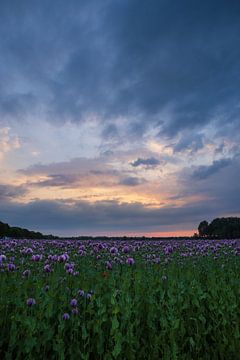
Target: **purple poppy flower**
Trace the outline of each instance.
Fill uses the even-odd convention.
[[[23,274],[23,277],[29,277],[31,273],[32,272],[28,269],[27,268],[24,272],[23,270],[22,276]]]
[[[9,263],[7,267],[8,267],[8,271],[13,271],[17,268],[16,267],[13,263]]]
[[[75,308],[77,305],[77,299],[73,298],[75,299],[71,299],[70,304],[70,306]]]
[[[2,262],[6,260],[6,256],[4,255],[0,255],[0,262]]]
[[[134,265],[135,262],[133,258],[129,257],[126,261],[127,264],[130,265]]]
[[[37,254],[38,255],[33,255],[32,258],[33,261],[37,262],[41,260],[42,256]]]
[[[65,321],[70,319],[70,315],[68,313],[64,313],[62,317],[63,321],[64,319]]]
[[[127,245],[126,244],[123,248],[123,252],[126,253],[128,253],[130,250],[129,246]]]
[[[32,254],[33,252],[34,251],[30,248],[27,248],[25,251],[26,254]]]
[[[98,243],[98,249],[101,250],[105,247],[100,243],[99,245]]]
[[[111,262],[107,261],[106,263],[106,267],[108,270],[112,270],[112,266]]]
[[[69,259],[69,255],[65,253],[66,254],[63,254],[58,257],[58,261],[60,262],[64,262],[68,260]]]
[[[27,302],[27,306],[31,307],[35,305],[36,303],[35,299],[34,298],[31,298],[27,299],[27,300],[26,304]]]
[[[64,268],[67,272],[69,269],[73,269],[74,268],[74,264],[67,263],[64,265]]]
[[[71,312],[72,312],[72,314],[76,316],[78,313],[78,309],[77,308],[73,308]]]
[[[166,246],[164,249],[164,253],[167,255],[173,252],[173,247],[170,245]]]
[[[49,264],[48,264],[44,266],[44,271],[48,273],[52,272],[51,271],[51,268]]]
[[[85,293],[84,294],[84,290],[79,289],[78,292],[78,296],[79,294],[82,298],[83,297]]]
[[[114,255],[118,253],[118,249],[115,247],[111,247],[110,249],[110,253]]]

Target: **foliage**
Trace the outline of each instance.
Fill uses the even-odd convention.
[[[199,224],[198,228],[199,234],[201,237],[205,237],[222,238],[222,239],[227,238],[229,239],[240,238],[240,218],[234,217],[230,217],[224,218],[217,218],[213,220],[209,225],[207,221],[203,221]]]
[[[51,235],[43,235],[43,234],[39,232],[29,231],[29,230],[17,227],[11,227],[7,224],[0,221],[0,237],[22,238],[31,239],[55,239],[58,237]]]
[[[240,340],[240,289],[239,284],[240,262],[240,241],[193,240],[177,241],[102,242],[92,241],[47,241],[7,240],[0,242],[0,329],[0,359],[7,359],[126,359],[190,359],[235,359],[239,358]],[[129,258],[134,259],[134,263],[128,262]]]

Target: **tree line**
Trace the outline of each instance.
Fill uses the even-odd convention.
[[[240,218],[236,217],[221,217],[223,218],[218,218],[214,219],[211,223],[209,223],[205,220],[201,222],[200,223],[198,227],[198,232],[200,237],[213,238],[217,238],[221,239],[225,238],[230,239],[236,238],[240,238]]]
[[[31,231],[27,229],[18,227],[12,227],[7,224],[0,221],[0,237],[20,238],[33,239],[55,239],[59,238],[57,236],[49,235],[44,235],[40,232]]]

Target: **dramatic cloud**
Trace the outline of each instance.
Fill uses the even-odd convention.
[[[171,135],[189,127],[196,128],[201,127],[213,120],[220,110],[229,113],[228,122],[235,123],[239,114],[238,108],[239,98],[236,91],[239,87],[239,80],[237,76],[239,65],[239,34],[240,28],[238,14],[240,8],[236,1],[227,5],[223,2],[199,3],[194,5],[190,0],[168,4],[164,1],[154,0],[147,4],[136,1],[91,1],[87,2],[72,0],[68,3],[52,1],[50,5],[46,0],[34,6],[30,1],[24,0],[20,5],[15,2],[1,2],[1,52],[4,56],[1,61],[0,74],[2,79],[1,96],[1,112],[3,116],[23,118],[34,112],[41,110],[50,121],[59,121],[63,119],[82,120],[87,113],[94,113],[112,120],[104,131],[104,136],[115,136],[117,131],[113,122],[114,117],[140,114],[140,120],[128,128],[141,134],[146,129],[146,125],[159,124],[163,133]],[[163,113],[167,111],[170,118],[166,120]]]
[[[200,166],[193,172],[192,177],[194,179],[207,179],[207,178],[221,170],[221,169],[230,165],[232,161],[232,159],[227,158],[225,159],[215,160],[211,165],[207,166]]]
[[[42,229],[46,232],[50,230],[59,233],[66,231],[70,234],[98,233],[102,231],[108,232],[113,230],[125,232],[135,230],[136,232],[149,231],[164,231],[170,229],[174,223],[173,229],[177,230],[179,227],[186,230],[193,229],[192,224],[193,222],[197,224],[198,219],[209,214],[211,217],[215,212],[206,205],[203,207],[196,204],[184,207],[167,207],[160,209],[156,209],[146,208],[138,203],[128,204],[124,203],[120,204],[114,201],[104,202],[99,202],[95,204],[90,204],[86,202],[77,202],[70,205],[61,201],[36,201],[22,205],[17,204],[13,205],[8,203],[3,204],[0,210],[1,219],[8,220],[11,224],[20,225],[38,230]]]
[[[144,158],[139,158],[131,163],[132,166],[135,167],[141,166],[141,165],[149,167],[154,167],[160,164],[160,161],[158,159],[151,157],[152,158],[142,159]]]
[[[65,186],[69,186],[75,183],[79,180],[79,177],[76,175],[56,174],[52,174],[54,175],[47,176],[49,177],[45,180],[36,181],[31,183],[29,183],[29,185],[33,185],[41,187],[57,187],[61,186],[61,187]]]
[[[128,178],[123,178],[119,183],[123,185],[130,186],[136,186],[144,182],[145,181],[136,177],[126,177]]]
[[[1,20],[0,25],[0,154],[1,176],[0,194],[3,220],[15,221],[18,226],[29,216],[29,226],[48,226],[49,230],[70,231],[72,225],[77,232],[77,219],[83,218],[80,228],[86,231],[92,221],[94,230],[122,231],[141,227],[142,231],[165,226],[181,229],[180,222],[193,229],[201,217],[238,214],[240,210],[238,198],[240,167],[239,163],[240,145],[240,76],[240,41],[239,2],[213,1],[207,2],[151,0],[147,2],[132,0],[104,0],[34,1],[1,0],[0,5]]]
[[[27,189],[21,186],[13,186],[4,184],[0,184],[0,200],[3,201],[10,201],[16,198],[23,196],[27,191]]]

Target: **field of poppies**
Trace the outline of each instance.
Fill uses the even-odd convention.
[[[146,240],[131,240],[88,241],[68,240],[0,240],[0,359],[10,359],[152,359],[240,359],[240,240]]]

